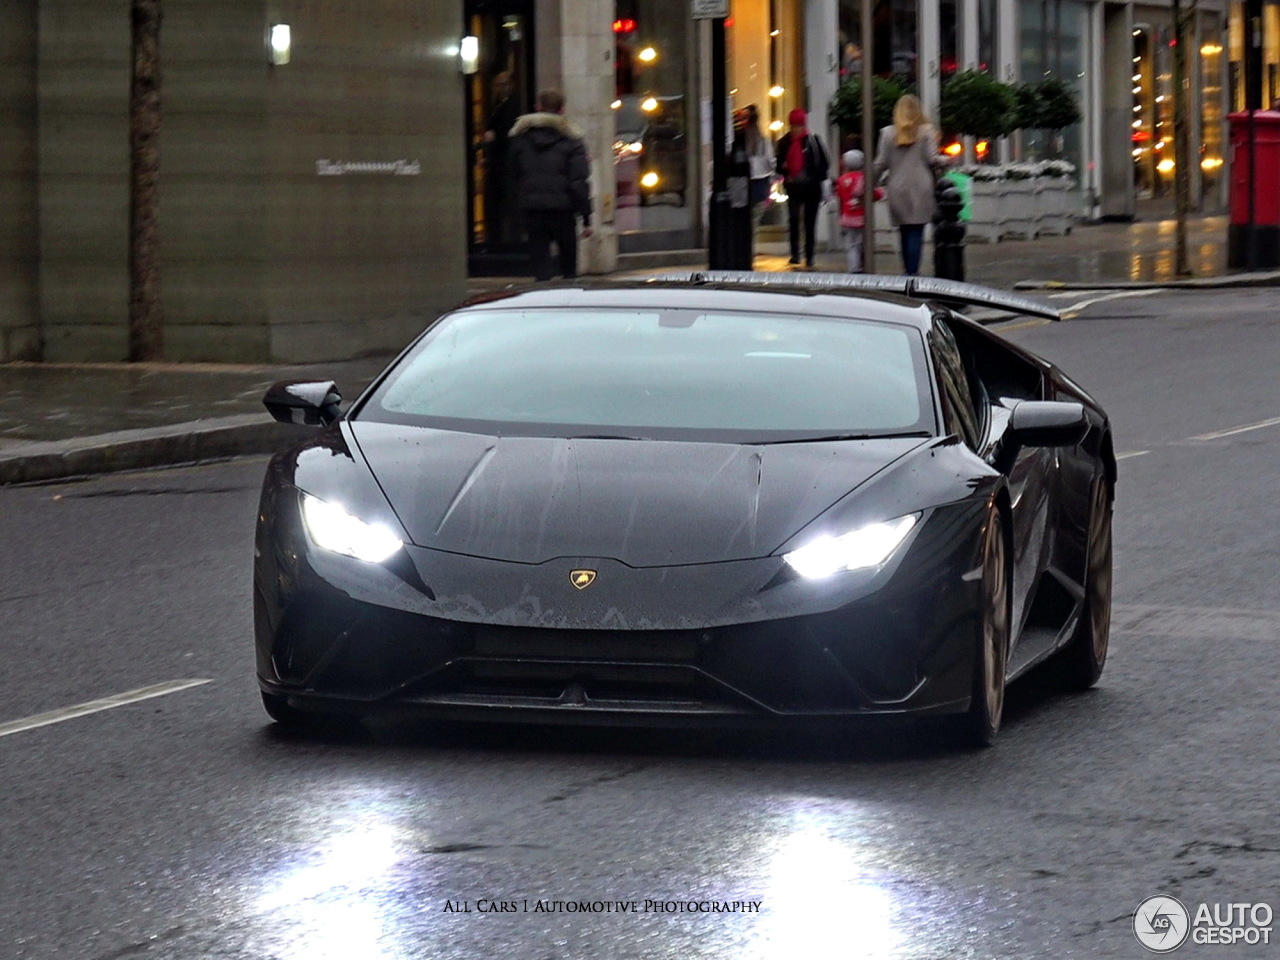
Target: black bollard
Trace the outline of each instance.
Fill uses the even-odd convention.
[[[753,227],[749,199],[749,163],[747,159],[744,130],[737,128],[732,145],[723,162],[726,176],[725,190],[713,195],[709,256],[707,265],[714,270],[752,270],[754,251]]]
[[[938,181],[935,193],[936,201],[936,212],[933,219],[934,229],[934,271],[937,278],[961,281],[965,280],[964,257],[964,242],[966,227],[959,218],[963,205],[963,200],[957,188],[945,177]]]

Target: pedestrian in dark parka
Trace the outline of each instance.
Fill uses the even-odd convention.
[[[577,217],[582,217],[584,237],[591,235],[590,216],[589,161],[581,133],[563,116],[564,98],[558,91],[546,90],[538,94],[537,112],[520,117],[512,128],[510,138],[510,159],[517,186],[517,198],[529,238],[530,254],[536,280],[549,280],[555,274],[550,245],[555,244],[558,250],[559,273],[568,279],[577,275]]]

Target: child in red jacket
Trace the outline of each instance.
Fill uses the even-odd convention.
[[[845,172],[837,179],[835,189],[839,201],[840,223],[847,242],[847,265],[850,273],[862,273],[862,258],[863,230],[865,223],[864,195],[865,191],[864,154],[858,150],[849,150],[842,155],[842,162]],[[884,189],[876,188],[873,192],[874,201],[884,197]]]

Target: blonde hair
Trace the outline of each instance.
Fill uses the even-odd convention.
[[[915,95],[905,94],[898,99],[894,106],[893,119],[896,135],[896,145],[901,146],[908,146],[915,143],[919,137],[919,129],[926,121],[920,101]]]

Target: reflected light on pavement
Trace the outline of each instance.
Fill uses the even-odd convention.
[[[381,819],[376,805],[358,812],[359,823],[317,823],[317,828],[337,831],[265,882],[263,892],[252,905],[255,913],[270,917],[273,926],[283,934],[271,954],[283,960],[392,960],[401,956],[394,948],[394,918],[387,915],[396,898],[393,872],[402,855],[406,840],[392,823]]]
[[[270,955],[281,960],[400,960],[402,953],[388,946],[385,950],[381,944],[394,939],[394,931],[390,930],[382,909],[375,903],[341,902],[336,904],[316,902],[307,904],[291,915],[281,929],[286,934],[273,948]]]
[[[293,868],[280,879],[258,900],[256,907],[264,912],[327,894],[360,889],[381,877],[397,860],[394,828],[387,824],[375,823],[331,838],[321,849],[314,862]]]
[[[767,868],[764,894],[766,917],[760,954],[773,960],[790,960],[795,957],[888,958],[900,946],[902,937],[893,920],[898,909],[893,896],[880,882],[884,874],[869,862],[870,849],[864,844],[831,836],[856,821],[848,810],[798,811],[792,831],[780,838]]]

